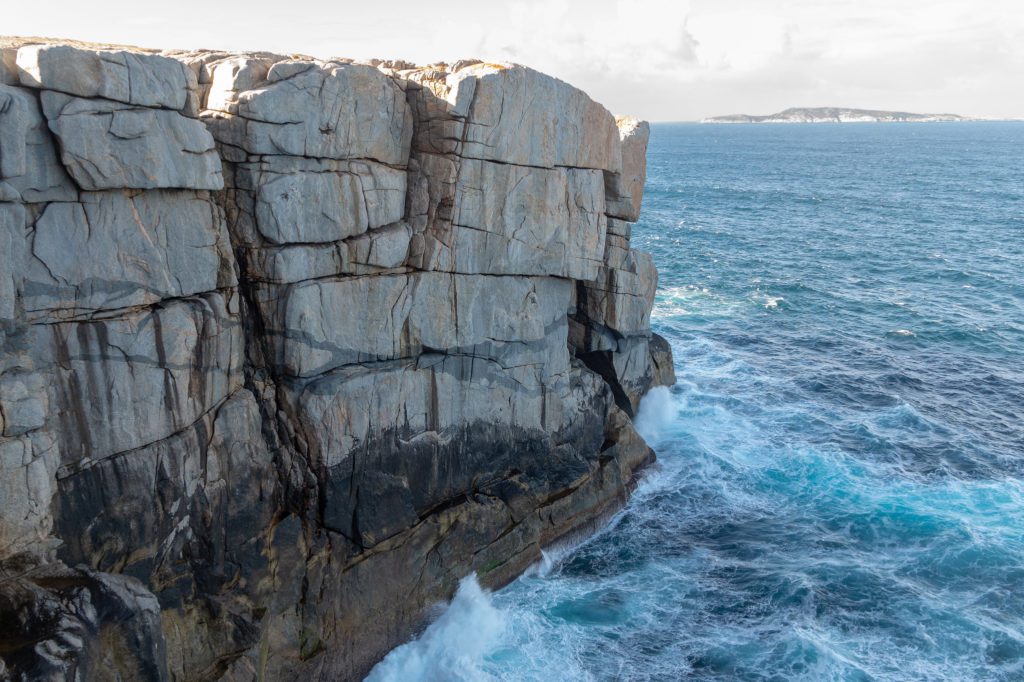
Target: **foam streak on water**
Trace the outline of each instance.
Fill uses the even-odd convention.
[[[489,595],[468,578],[446,613],[417,640],[395,651],[374,673],[374,680],[1024,680],[1024,124],[971,124],[823,126],[655,126],[643,220],[634,231],[635,244],[653,252],[662,276],[653,324],[674,346],[679,384],[646,397],[636,426],[659,452],[659,462],[612,525],[581,545],[558,553],[504,590]]]

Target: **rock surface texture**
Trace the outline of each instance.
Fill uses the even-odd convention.
[[[597,525],[625,501],[638,470],[654,458],[631,422],[649,387],[674,381],[669,347],[648,327],[657,274],[649,255],[630,248],[630,223],[640,216],[648,125],[614,117],[582,91],[523,66],[469,61],[431,66],[214,52],[155,52],[10,38],[0,43],[0,622],[0,678],[16,680],[335,680],[360,679],[377,660],[424,625],[432,605],[450,596],[462,576],[475,571],[489,587],[505,584],[538,558],[541,547]]]

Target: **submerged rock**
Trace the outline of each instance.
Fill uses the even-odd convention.
[[[577,88],[524,67],[467,60],[449,67],[215,52],[172,53],[7,39],[0,49],[0,438],[0,672],[13,679],[356,679],[426,622],[432,604],[451,596],[461,578],[474,571],[488,587],[506,583],[539,558],[541,547],[597,523],[624,503],[639,470],[654,457],[631,423],[645,391],[674,381],[670,349],[648,326],[658,276],[650,256],[631,248],[629,222],[640,216],[647,124],[615,117]]]

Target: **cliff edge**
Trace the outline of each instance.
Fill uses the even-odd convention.
[[[601,521],[624,503],[637,471],[654,457],[631,423],[641,397],[652,386],[674,382],[669,346],[648,325],[658,275],[648,254],[630,248],[630,223],[640,215],[648,124],[614,116],[577,88],[522,66],[469,61],[420,67],[398,62],[359,63],[257,53],[159,52],[30,39],[0,40],[0,638],[0,678],[17,680],[143,680],[358,679],[390,649],[422,628],[431,605],[452,595],[460,578],[474,570],[486,586],[505,584],[538,558],[541,547]]]

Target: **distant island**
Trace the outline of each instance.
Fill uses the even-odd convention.
[[[777,113],[763,116],[739,114],[712,117],[703,119],[701,123],[807,123],[840,122],[844,123],[857,122],[918,122],[961,121],[974,120],[969,117],[952,114],[926,114],[892,111],[829,107],[817,107],[813,108],[790,108]]]

